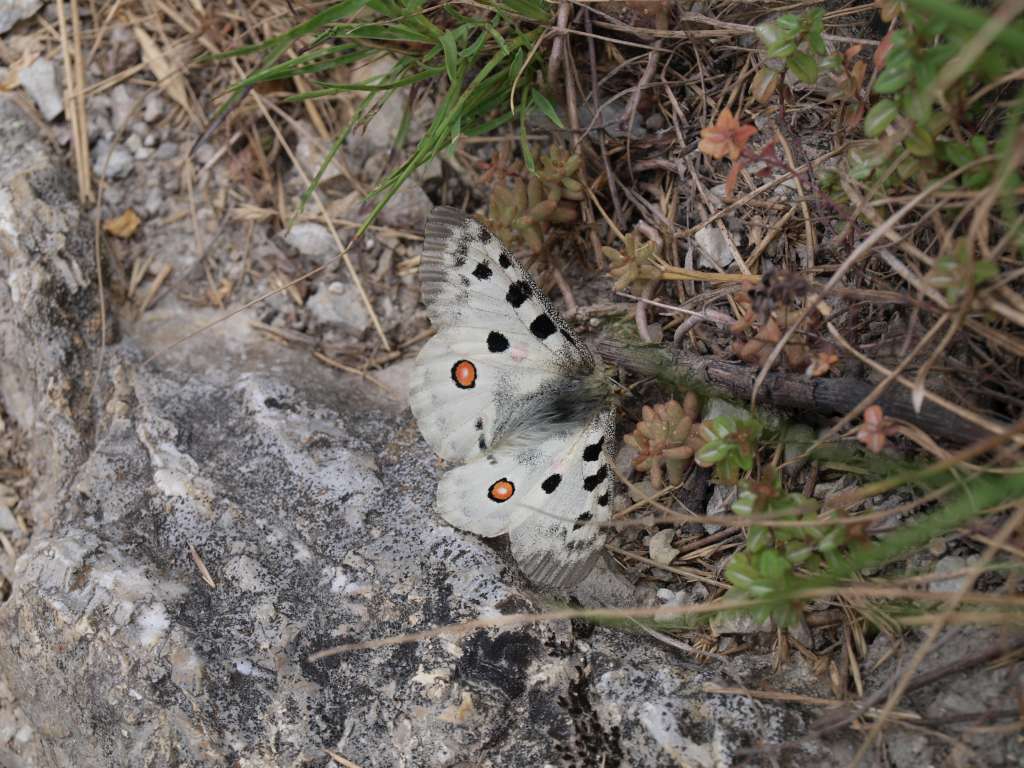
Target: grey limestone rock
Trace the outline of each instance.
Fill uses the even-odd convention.
[[[43,5],[42,0],[0,0],[0,34],[8,32],[17,22],[32,17]]]
[[[558,623],[489,628],[309,661],[309,654],[336,644],[418,632],[459,622],[541,610],[546,603],[527,588],[503,551],[443,524],[431,511],[438,464],[405,408],[356,379],[311,364],[303,353],[258,341],[241,318],[208,331],[186,346],[146,362],[167,340],[138,323],[99,354],[96,274],[86,225],[70,197],[67,179],[10,103],[0,101],[0,147],[18,133],[19,156],[0,158],[0,371],[0,399],[31,441],[38,479],[30,542],[4,571],[13,588],[0,609],[0,705],[18,709],[0,719],[0,764],[26,768],[329,765],[327,749],[361,766],[681,765],[730,766],[743,746],[793,738],[808,726],[803,715],[776,704],[703,693],[717,670],[680,663],[672,650],[639,633]],[[196,318],[166,320],[174,334]]]
[[[63,112],[63,100],[58,83],[56,65],[50,60],[40,57],[19,73],[19,82],[35,103],[44,119],[50,122]]]

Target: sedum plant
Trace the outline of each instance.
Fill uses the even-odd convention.
[[[695,452],[700,449],[699,425],[694,424],[699,417],[699,403],[696,395],[689,391],[684,397],[682,406],[675,399],[652,406],[644,406],[641,420],[634,431],[624,437],[624,442],[638,450],[639,454],[634,461],[634,468],[641,473],[649,473],[652,485],[656,490],[665,487],[667,478],[668,484],[675,485],[681,483],[685,472],[692,462]]]

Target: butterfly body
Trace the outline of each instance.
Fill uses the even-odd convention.
[[[547,586],[568,587],[585,575],[604,542],[602,525],[609,518],[613,486],[608,463],[614,452],[614,424],[605,377],[589,351],[500,241],[477,222],[450,208],[437,208],[428,220],[420,270],[423,298],[437,333],[420,351],[412,377],[410,403],[423,435],[442,458],[462,465],[448,471],[438,483],[437,510],[452,525],[486,537],[508,533],[517,564],[532,581]]]

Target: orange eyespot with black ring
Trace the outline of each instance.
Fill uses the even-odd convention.
[[[515,492],[514,484],[506,478],[502,478],[491,485],[488,491],[488,498],[497,503],[503,503],[512,497]]]
[[[476,367],[470,360],[459,360],[452,366],[451,373],[451,377],[456,386],[461,389],[469,389],[475,386],[477,375]]]

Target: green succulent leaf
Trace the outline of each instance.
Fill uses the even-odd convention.
[[[875,104],[865,116],[863,129],[866,136],[874,138],[882,134],[885,130],[895,119],[899,113],[898,107],[895,102],[890,99],[885,99]]]
[[[818,65],[816,60],[808,54],[802,51],[796,50],[788,57],[788,64],[790,69],[799,80],[807,84],[812,84],[817,80],[818,74]]]

